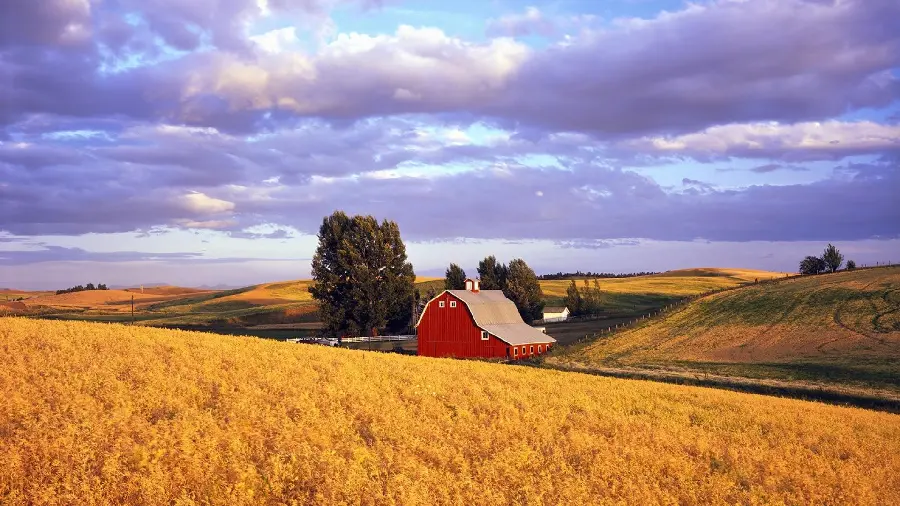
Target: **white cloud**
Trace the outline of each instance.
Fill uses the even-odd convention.
[[[722,125],[711,127],[699,132],[671,137],[644,137],[636,140],[623,142],[618,145],[632,150],[660,154],[683,154],[698,156],[740,156],[779,157],[790,158],[799,156],[805,159],[830,159],[888,150],[900,150],[900,125],[881,124],[868,121],[846,122],[833,120],[824,122],[809,122],[790,124],[781,124],[776,122]]]
[[[296,27],[292,26],[273,30],[256,36],[249,37],[254,42],[264,51],[271,53],[281,53],[290,50],[295,49],[299,40],[296,33]]]
[[[227,229],[235,226],[237,223],[231,220],[210,220],[202,221],[187,219],[178,219],[173,221],[175,224],[185,228],[198,229],[207,229],[218,230]]]
[[[188,74],[182,81],[177,98],[185,105],[182,114],[193,121],[201,121],[208,112],[203,98],[211,92],[226,100],[231,110],[263,110],[276,107],[299,114],[319,114],[348,110],[374,112],[384,107],[385,98],[406,104],[415,110],[430,111],[437,107],[458,107],[475,103],[486,103],[501,93],[531,53],[527,46],[505,38],[494,39],[486,43],[471,43],[446,35],[442,30],[401,25],[393,35],[340,34],[313,56],[287,48],[283,43],[289,36],[284,32],[257,37],[257,43],[269,49],[252,62],[231,54],[195,55],[180,62],[182,68],[171,72]]]
[[[492,35],[501,34],[511,36],[521,36],[528,35],[535,33],[546,36],[555,33],[556,27],[552,20],[548,19],[537,7],[528,6],[523,13],[510,14],[501,17],[488,23],[488,33]]]
[[[201,214],[215,214],[233,211],[235,208],[235,203],[207,196],[206,194],[198,192],[194,192],[180,197],[180,202],[183,208],[194,213]]]
[[[579,15],[569,16],[549,15],[534,6],[527,6],[523,12],[504,15],[496,19],[489,20],[487,24],[487,34],[491,36],[502,36],[519,37],[533,35],[549,37],[559,34],[563,29],[579,29],[589,27],[597,18],[592,15]]]

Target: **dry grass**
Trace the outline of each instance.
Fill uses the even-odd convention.
[[[30,291],[6,288],[0,288],[0,300],[5,301],[20,298],[26,299],[49,295],[51,295],[55,292],[49,291]]]
[[[655,275],[626,278],[602,278],[597,280],[602,292],[614,294],[650,294],[677,297],[695,295],[712,291],[716,289],[729,288],[757,280],[764,280],[779,277],[784,277],[786,273],[741,269],[699,268],[671,271]],[[546,297],[565,297],[566,289],[570,286],[571,280],[544,280],[539,283]],[[576,281],[579,287],[583,286],[583,279]]]
[[[715,364],[724,368],[729,364],[765,365],[769,375],[777,370],[814,380],[832,377],[840,381],[870,381],[899,389],[900,359],[900,268],[870,269],[794,279],[767,285],[754,285],[707,297],[669,315],[563,354],[552,361],[604,365],[696,367],[705,364]],[[758,368],[736,372],[752,374],[765,372]]]
[[[168,302],[200,296],[213,295],[217,291],[200,290],[178,287],[159,287],[157,288],[145,288],[143,293],[138,289],[89,290],[60,294],[44,292],[28,298],[24,301],[28,307],[40,310],[50,309],[59,311],[76,310],[85,310],[100,314],[110,314],[130,312],[133,297],[135,310],[141,310],[150,305],[162,302]]]
[[[135,301],[159,300],[160,296],[152,294],[143,294],[130,292],[123,290],[88,290],[86,291],[74,292],[55,295],[46,295],[26,300],[28,305],[65,306],[92,307],[104,306],[113,303],[129,304],[133,296]]]
[[[236,294],[218,298],[198,304],[196,308],[201,308],[205,305],[217,305],[237,301],[245,303],[249,306],[268,306],[300,302],[308,302],[313,300],[308,290],[311,280],[295,280],[260,284]]]
[[[154,287],[146,287],[142,289],[140,287],[124,289],[126,290],[124,291],[148,294],[159,295],[192,295],[210,293],[214,293],[219,290],[211,290],[174,286],[156,286]]]
[[[27,306],[23,302],[17,301],[12,301],[8,302],[4,301],[0,301],[0,314],[15,313],[21,313],[27,311]]]
[[[184,301],[191,306],[187,308],[179,308],[175,306],[171,306],[173,310],[184,309],[192,311],[198,310],[202,311],[211,307],[236,307],[239,302],[247,307],[260,306],[273,306],[299,303],[314,302],[308,290],[313,282],[312,280],[288,280],[261,284],[243,289],[234,294],[216,298],[194,304],[188,298]],[[439,278],[419,277],[416,282],[431,281]]]
[[[0,497],[4,504],[541,504],[762,504],[879,504],[900,494],[900,418],[896,415],[721,391],[481,363],[387,355],[244,338],[79,322],[53,322],[6,318],[0,324]]]

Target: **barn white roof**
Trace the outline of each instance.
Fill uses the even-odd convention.
[[[477,326],[511,345],[547,343],[556,343],[555,339],[523,321],[514,303],[504,295],[501,290],[481,290],[477,292],[465,290],[446,290],[452,295],[461,300],[468,308]]]

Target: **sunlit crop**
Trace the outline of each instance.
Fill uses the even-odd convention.
[[[615,294],[654,294],[679,297],[700,294],[723,288],[729,288],[760,280],[783,277],[784,273],[743,269],[727,269],[710,268],[706,269],[686,269],[653,275],[624,278],[598,278],[601,292]],[[544,295],[550,297],[565,297],[566,289],[570,286],[571,280],[541,280],[540,284]],[[575,282],[580,288],[584,280],[580,279]]]
[[[0,318],[0,504],[39,504],[505,504],[885,504],[900,493],[900,416],[777,398],[468,361],[424,358],[131,326]]]

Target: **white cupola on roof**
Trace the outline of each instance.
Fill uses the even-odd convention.
[[[465,283],[465,287],[466,291],[470,291],[476,293],[480,291],[479,281],[475,279],[466,279]]]

